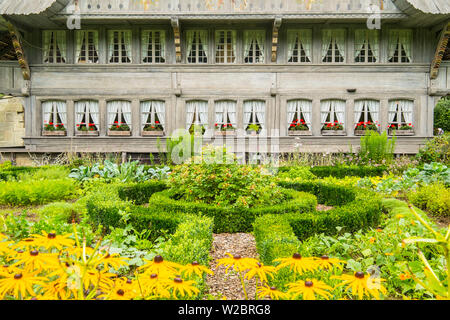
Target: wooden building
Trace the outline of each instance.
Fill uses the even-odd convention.
[[[415,153],[433,133],[433,110],[438,100],[450,92],[450,67],[448,42],[450,35],[450,3],[446,0],[82,0],[75,1],[60,0],[0,0],[0,39],[10,38],[12,44],[4,45],[3,53],[11,58],[0,61],[0,93],[24,97],[26,135],[23,139],[26,151],[40,153],[79,152],[112,152],[141,153],[158,152],[159,146],[165,147],[164,140],[178,128],[191,129],[195,124],[203,126],[205,143],[225,136],[247,146],[254,135],[277,136],[280,152],[300,151],[323,152],[349,151],[350,145],[359,146],[358,123],[371,122],[381,131],[401,128],[410,130],[396,130],[398,138],[397,153]],[[304,130],[292,130],[299,122]],[[336,124],[339,130],[328,130]],[[79,22],[82,29],[73,29]],[[380,29],[368,29],[379,24]]]

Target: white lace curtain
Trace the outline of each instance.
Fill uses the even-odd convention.
[[[309,100],[292,100],[287,102],[287,116],[288,126],[292,123],[294,119],[296,114],[297,114],[299,118],[302,114],[305,121],[305,123],[310,129],[311,122],[312,102]]]
[[[66,102],[62,101],[46,101],[42,103],[43,117],[44,125],[48,125],[50,124],[50,120],[53,114],[53,126],[55,126],[59,124],[66,126],[67,124],[67,111]],[[61,121],[62,122],[58,123],[58,116]]]
[[[77,125],[81,125],[83,121],[83,117],[85,117],[85,124],[88,125],[90,120],[89,118],[91,117],[93,121],[94,125],[99,126],[99,106],[97,101],[91,101],[88,100],[84,101],[79,101],[75,102],[76,122]]]
[[[124,120],[127,125],[131,128],[131,103],[128,101],[110,101],[107,103],[108,121],[108,125],[109,127],[115,124],[114,121],[117,116],[119,122],[121,121],[121,117],[119,117],[119,114],[122,114]]]
[[[237,124],[236,119],[236,102],[234,101],[230,101],[227,100],[223,101],[217,101],[215,104],[215,121],[218,125],[227,124],[229,119],[233,127],[236,128]]]
[[[56,43],[56,48],[54,45],[53,49],[53,53],[54,55],[57,51],[58,48],[62,59],[66,60],[66,53],[67,49],[66,42],[66,32],[64,31],[44,31],[43,34],[43,44],[44,60],[48,59],[50,54],[50,49],[52,45]],[[54,40],[53,44],[52,42],[52,37]]]
[[[340,54],[344,59],[345,61],[346,53],[345,44],[346,46],[345,37],[345,30],[343,29],[326,29],[322,31],[322,60],[326,57],[331,44],[332,44],[333,38],[335,42]]]
[[[248,101],[244,102],[244,128],[247,128],[249,124],[254,124],[258,123],[261,127],[261,129],[265,129],[265,102],[263,101],[258,101],[254,100],[256,101]],[[252,123],[250,123],[252,116],[253,114],[253,119]]]
[[[126,53],[126,57],[130,59],[131,62],[132,60],[132,32],[128,30],[122,31],[118,31],[110,30],[108,33],[109,55],[109,61],[113,58],[114,54],[114,46],[115,44],[119,46],[119,52],[122,52],[122,43],[125,47]],[[118,43],[114,43],[114,37],[115,33],[118,33]]]
[[[97,31],[76,30],[76,55],[75,60],[78,64],[81,54],[81,50],[84,43],[86,43],[86,39],[88,38],[89,33],[93,33],[93,43],[95,50],[98,50],[99,36]],[[85,48],[86,52],[86,59],[87,57],[88,49],[87,47]]]
[[[298,40],[298,52],[300,53],[301,48],[303,47],[307,58],[312,61],[311,53],[312,43],[312,29],[301,29],[299,30],[289,30],[287,34],[288,40],[288,61],[293,57],[295,46]]]
[[[188,101],[186,104],[186,128],[188,131],[193,124],[203,125],[207,130],[208,126],[208,101]]]
[[[379,120],[379,101],[373,100],[360,100],[355,102],[355,106],[354,121],[356,125],[360,120],[363,113],[364,112],[368,112],[370,115],[373,122],[378,122]],[[369,121],[364,119],[364,122]]]
[[[166,58],[165,51],[165,32],[162,30],[153,31],[151,30],[144,30],[146,31],[142,31],[141,40],[141,58],[144,59],[150,56],[148,55],[152,53],[148,51],[148,50],[150,42],[150,37],[151,35],[154,40],[156,38],[155,35],[157,32],[159,33],[160,45],[161,50],[160,53],[161,58],[165,59]],[[152,46],[153,50],[155,50],[155,46]]]
[[[321,102],[321,123],[323,124],[327,123],[327,119],[329,115],[329,122],[334,122],[337,120],[339,123],[344,124],[345,122],[345,112],[346,102],[342,100],[325,100]]]
[[[190,54],[193,48],[194,38],[197,37],[196,41],[196,45],[197,44],[201,43],[202,45],[205,56],[208,57],[208,32],[205,30],[187,30],[186,33],[187,49],[187,53]]]
[[[152,117],[153,113],[156,114],[159,120],[159,124],[163,127],[164,130],[165,126],[165,102],[163,101],[144,101],[142,102],[141,103],[141,129],[144,129],[145,125],[150,124],[155,124],[155,121],[156,117]]]
[[[260,62],[264,62],[265,56],[265,31],[261,30],[247,30],[245,31],[244,32],[244,57],[247,58],[250,54],[251,47],[252,43],[258,45],[260,50],[261,58]]]
[[[413,101],[407,100],[397,100],[393,101],[389,101],[389,124],[395,123],[394,122],[394,120],[397,115],[397,119],[396,123],[400,124],[402,123],[406,123],[407,124],[412,123],[413,119],[413,109],[414,105]],[[404,118],[405,122],[402,121]]]
[[[388,59],[392,59],[394,57],[395,53],[399,48],[400,44],[400,51],[403,46],[407,58],[411,61],[412,55],[411,57],[412,35],[412,30],[390,30],[389,37],[389,46]],[[399,56],[401,52],[398,52]]]

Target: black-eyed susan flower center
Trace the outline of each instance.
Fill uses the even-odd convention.
[[[159,276],[156,274],[151,274],[150,277],[151,279],[155,279]]]
[[[274,291],[278,289],[275,287],[270,287],[270,290]]]
[[[49,233],[47,236],[48,239],[55,239],[56,238],[56,234],[54,233]]]
[[[40,253],[36,250],[32,250],[30,253],[31,256],[36,256]]]
[[[162,263],[164,261],[162,256],[158,255],[154,257],[154,262],[157,263]]]
[[[305,281],[305,286],[308,287],[312,287],[313,286],[313,282],[311,281]]]
[[[301,259],[302,258],[300,254],[298,253],[293,254],[293,257],[291,258],[296,259]]]
[[[15,274],[14,277],[15,280],[19,280],[22,279],[23,275],[21,273],[19,274]]]
[[[237,260],[241,259],[241,256],[239,255],[234,255],[233,258]]]
[[[196,261],[193,261],[192,264],[193,266],[197,266],[200,264]]]
[[[123,296],[125,293],[122,289],[120,289],[117,291],[117,295]]]
[[[132,280],[131,279],[127,279],[126,283],[129,284],[133,283],[132,282]]]
[[[176,283],[181,283],[184,281],[180,278],[175,278],[174,281]]]
[[[365,275],[364,274],[363,272],[359,271],[355,273],[355,277],[359,279],[363,279]]]
[[[257,265],[260,269],[262,267],[261,263],[258,262]]]
[[[324,260],[328,260],[330,258],[326,255],[324,255],[320,257],[322,258],[320,259]]]
[[[103,258],[106,259],[110,258],[110,254],[109,253]]]

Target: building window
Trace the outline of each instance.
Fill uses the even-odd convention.
[[[165,48],[165,31],[153,31],[147,30],[142,32],[142,43],[141,41],[142,49],[142,58],[144,63],[166,63]]]
[[[99,39],[98,35],[98,31],[86,31],[76,31],[76,55],[75,59],[76,63],[99,63],[98,48]]]
[[[83,100],[85,101],[79,101],[75,102],[76,128],[79,131],[99,131],[99,105],[97,101]]]
[[[265,129],[265,101],[252,100],[254,101],[245,101],[244,104],[244,122],[243,120],[245,130],[248,130],[250,125],[255,125],[259,126],[260,130]]]
[[[311,127],[311,122],[312,102],[309,100],[292,100],[287,102],[287,122],[289,129],[293,128],[297,126],[306,126],[310,131]]]
[[[380,126],[378,122],[379,122],[379,111],[380,105],[379,101],[375,100],[359,100],[355,102],[354,118],[355,126],[362,125],[372,124],[378,127]]]
[[[218,130],[226,128],[236,128],[237,124],[236,115],[236,101],[217,101],[215,104],[215,129]]]
[[[208,32],[205,30],[188,30],[186,31],[187,47],[187,54],[188,52],[187,61],[189,63],[208,63]]]
[[[109,55],[109,63],[132,63],[132,31],[119,31],[109,30],[108,33]]]
[[[288,62],[293,63],[308,63],[312,62],[312,56],[311,52],[312,48],[312,30],[308,29],[302,29],[300,30],[288,30],[287,34],[288,42]]]
[[[141,121],[142,131],[163,131],[165,128],[165,101],[142,101],[141,104]]]
[[[244,63],[264,63],[265,59],[265,30],[257,31],[250,31],[246,30],[248,31],[244,31]]]
[[[43,33],[44,63],[66,63],[66,31],[44,31]]]
[[[371,63],[379,61],[379,34],[377,30],[371,30],[361,29],[355,31],[355,62],[360,63]]]
[[[408,63],[412,61],[412,54],[411,50],[412,46],[412,30],[390,30],[389,35],[389,44],[388,61],[392,63]]]
[[[132,124],[131,117],[131,103],[128,101],[109,101],[107,104],[107,110],[108,128],[111,130],[121,129],[121,131],[131,131]]]
[[[414,102],[410,100],[394,100],[389,102],[389,113],[388,111],[389,128],[398,128],[403,126],[407,126],[412,127],[413,125],[413,112]]]
[[[64,130],[67,123],[67,116],[66,101],[46,101],[42,103],[43,117],[43,123],[44,129],[49,131],[52,130]]]
[[[326,127],[335,126],[342,127],[343,130],[345,123],[345,114],[346,102],[343,100],[325,100],[321,102],[321,118],[322,130]]]
[[[203,131],[208,129],[208,101],[202,101],[198,100],[196,101],[188,101],[186,104],[186,129],[192,132],[196,126],[201,127]]]
[[[236,31],[226,30],[220,30],[215,32],[216,50],[216,63],[235,63],[236,59]]]
[[[322,30],[322,61],[328,63],[341,63],[345,62],[345,52],[346,54],[345,45],[346,45],[345,38],[345,30],[341,29],[334,30]]]

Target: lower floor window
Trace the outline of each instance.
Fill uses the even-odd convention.
[[[108,126],[109,130],[114,131],[131,131],[131,123],[132,125],[131,116],[131,103],[128,101],[110,101],[107,103],[108,121]]]
[[[306,131],[311,129],[311,120],[312,102],[308,100],[292,100],[287,102],[287,122],[290,130],[302,130]]]
[[[251,100],[253,101],[244,101],[244,126],[245,130],[258,131],[265,129],[265,101]]]
[[[343,100],[325,100],[321,102],[321,118],[322,130],[343,130],[345,121],[345,114],[346,102]]]
[[[186,104],[186,129],[192,132],[196,129],[201,130],[203,134],[208,128],[208,102],[206,101],[196,100],[198,101],[188,101]]]
[[[389,102],[389,113],[388,117],[389,123],[389,129],[399,129],[404,130],[413,128],[413,109],[414,105],[413,101],[409,100],[394,100]]]
[[[145,101],[141,103],[141,117],[142,117],[141,121],[142,131],[164,131],[165,125],[165,101]]]
[[[97,101],[83,100],[85,101],[79,101],[75,102],[76,124],[76,129],[79,131],[99,131],[99,105]]]
[[[359,100],[355,102],[354,119],[355,125],[355,129],[360,130],[367,130],[365,129],[374,130],[378,130],[379,125],[378,120],[379,122],[379,101],[373,100]]]
[[[236,101],[217,101],[215,104],[215,130],[230,130],[235,129],[237,125],[236,118]]]
[[[67,116],[66,101],[46,101],[42,103],[43,117],[43,127],[45,131],[55,131],[59,130],[64,131],[66,130]]]

